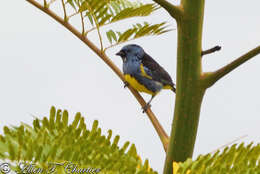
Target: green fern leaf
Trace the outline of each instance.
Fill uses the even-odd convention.
[[[100,173],[122,173],[137,174],[137,173],[152,174],[156,173],[149,167],[148,160],[143,165],[140,158],[137,154],[135,146],[132,144],[128,150],[130,143],[126,142],[121,149],[118,145],[120,137],[117,134],[111,144],[112,131],[110,129],[107,136],[102,135],[101,130],[98,126],[98,120],[94,121],[91,130],[87,130],[84,120],[80,113],[77,113],[70,125],[68,122],[68,113],[65,109],[63,112],[52,107],[50,113],[49,120],[46,116],[40,121],[37,117],[33,122],[33,127],[24,123],[23,123],[18,127],[4,127],[4,135],[0,135],[0,157],[3,159],[8,159],[13,161],[13,164],[19,161],[31,161],[41,168],[46,168],[48,162],[61,162],[68,161],[76,164],[79,166],[89,167],[101,169]],[[65,173],[63,170],[57,169],[61,174]]]
[[[68,112],[65,110],[62,115],[62,120],[64,128],[65,127],[67,127],[68,123]]]
[[[129,29],[120,35],[119,40],[118,38],[118,42],[126,41],[130,36],[131,38],[131,35],[138,29],[134,28],[133,29]]]
[[[117,40],[118,40],[116,35],[114,31],[112,30],[110,30],[111,34],[112,37],[115,42],[117,42]]]
[[[111,45],[112,43],[112,37],[111,30],[110,30],[106,32],[107,37]]]
[[[86,17],[87,15],[89,22],[90,20],[91,25],[94,26],[94,21],[92,16],[88,10],[85,15]]]
[[[139,7],[128,7],[123,9],[123,10],[119,11],[118,10],[116,14],[111,20],[111,22],[114,22],[125,19],[132,17],[142,17],[150,15],[153,12],[159,8],[154,4],[144,4],[146,5],[142,5]]]
[[[67,0],[66,4],[67,3],[69,3],[74,10],[76,10],[76,7],[73,1],[74,0]]]
[[[166,29],[166,23],[164,22],[157,24],[150,24],[146,22],[145,22],[142,24],[138,23],[133,25],[132,28],[129,29],[123,32],[116,31],[117,35],[117,37],[113,30],[109,30],[108,33],[107,37],[110,43],[112,43],[111,40],[112,35],[116,44],[122,43],[128,41],[128,40],[137,39],[146,36],[155,35],[159,35],[166,32],[171,31],[171,30]],[[113,35],[112,33],[113,31]]]
[[[99,25],[100,26],[104,25],[106,22],[110,20],[111,16],[112,15],[106,15],[105,17],[100,20]]]
[[[218,151],[214,154],[201,155],[197,159],[193,161],[189,159],[182,163],[174,163],[174,169],[173,174],[190,174],[194,173],[199,174],[221,174],[225,173],[232,174],[241,174],[250,173],[255,174],[260,173],[260,144],[253,146],[253,142],[245,147],[243,143],[238,146],[237,143],[230,147],[226,147],[222,152]]]

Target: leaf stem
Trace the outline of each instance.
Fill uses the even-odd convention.
[[[60,0],[62,1],[62,5],[64,14],[64,21],[66,21],[67,23],[68,20],[66,12],[66,8],[65,5],[64,0]]]
[[[44,0],[44,7],[47,8],[48,8],[48,5],[46,0]]]
[[[110,67],[123,82],[125,81],[124,77],[122,73],[118,67],[111,61],[107,55],[98,48],[87,38],[83,35],[75,28],[70,24],[66,22],[60,17],[50,10],[45,8],[39,3],[34,0],[25,0],[30,3],[34,6],[50,16],[51,17],[66,28],[72,33],[79,39],[83,42],[93,51]],[[168,136],[156,117],[155,115],[149,107],[146,112],[146,113],[157,133],[163,145],[165,151],[167,151],[168,143],[169,139]],[[139,93],[130,86],[128,88],[135,97],[141,106],[144,107],[146,104],[145,100],[142,97]]]
[[[172,17],[176,19],[176,21],[179,21],[181,17],[183,12],[181,6],[176,6],[172,4],[166,0],[152,0],[157,3],[167,11]]]
[[[95,23],[97,27],[98,36],[100,41],[100,48],[103,53],[104,51],[103,45],[102,38],[100,31],[100,28],[97,20],[94,14],[93,15],[93,16]]]
[[[51,0],[47,5],[49,6],[57,0]]]
[[[80,13],[78,12],[76,12],[72,14],[67,17],[70,18]]]
[[[204,80],[206,81],[207,87],[209,87],[211,86],[220,79],[235,69],[247,61],[254,57],[260,53],[260,46],[257,47],[251,50],[245,54],[235,60],[229,64],[225,66],[214,72],[203,73],[205,74],[205,78]]]
[[[85,27],[84,20],[82,12],[80,12],[81,21],[82,27],[82,35],[86,34],[85,33]]]
[[[104,52],[103,44],[102,39],[101,32],[100,34],[100,29],[97,18],[96,17],[94,13],[93,12],[93,11],[89,5],[88,2],[86,2],[87,6],[87,7],[93,18],[96,26],[97,27],[97,31],[100,43],[100,46],[101,52]]]

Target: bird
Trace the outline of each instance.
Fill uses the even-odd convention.
[[[133,88],[139,92],[147,93],[151,95],[151,98],[146,104],[143,108],[143,114],[151,106],[150,104],[154,97],[163,89],[169,89],[176,93],[176,89],[171,77],[168,72],[155,61],[151,56],[146,53],[142,47],[136,44],[130,44],[123,47],[120,51],[115,54],[121,57],[123,62],[123,72],[125,79],[125,87],[130,84]]]

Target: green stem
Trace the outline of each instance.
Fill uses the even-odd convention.
[[[171,133],[164,169],[164,174],[172,174],[173,169],[172,168],[173,161],[184,161],[188,158],[192,157],[195,143],[199,119],[201,104],[206,88],[204,87],[201,74],[202,74],[201,67],[201,52],[202,32],[204,8],[204,0],[182,0],[181,5],[183,9],[183,17],[177,22],[178,28],[178,37],[177,60],[177,89],[174,116]]]
[[[167,11],[172,17],[176,19],[176,21],[178,21],[182,15],[182,9],[178,6],[176,6],[172,4],[166,0],[152,0],[157,3]]]
[[[204,73],[204,77],[206,86],[207,88],[211,86],[220,79],[222,78],[229,73],[246,62],[259,54],[260,54],[260,46],[257,47],[253,49],[248,52],[230,63],[225,66],[214,72],[212,72]]]

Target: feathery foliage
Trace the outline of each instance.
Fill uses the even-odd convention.
[[[223,152],[217,151],[214,155],[209,154],[200,156],[194,161],[187,159],[184,163],[179,163],[173,162],[173,174],[230,174],[260,174],[260,143],[254,147],[252,143],[246,146],[243,143],[239,145],[235,144],[230,147],[226,147]]]
[[[18,127],[4,127],[4,135],[0,135],[0,158],[3,160],[10,160],[16,164],[12,166],[13,170],[19,171],[18,166],[18,162],[32,162],[39,168],[48,170],[49,163],[62,163],[63,167],[57,167],[58,173],[66,173],[63,166],[71,164],[75,164],[80,168],[96,168],[101,174],[106,173],[111,174],[115,173],[144,174],[156,174],[150,167],[147,159],[143,164],[133,143],[129,148],[130,143],[126,142],[121,148],[117,147],[120,138],[117,134],[112,142],[112,132],[110,129],[107,136],[102,135],[97,120],[94,121],[91,129],[87,129],[84,118],[80,113],[76,114],[73,122],[69,124],[69,118],[67,110],[62,111],[51,107],[49,119],[45,117],[40,121],[37,117],[33,122],[33,126],[23,123]],[[239,146],[235,144],[230,147],[226,147],[222,152],[218,151],[214,154],[201,155],[195,160],[188,159],[182,163],[173,162],[173,174],[220,174],[224,173],[233,174],[255,174],[260,173],[260,143],[254,147],[252,143],[246,146],[242,142]]]
[[[134,2],[126,0],[110,0],[112,1],[104,0],[98,0],[100,1],[93,0],[89,1],[85,0],[75,3],[80,5],[76,7],[78,8],[78,12],[84,12],[85,16],[89,17],[90,22],[94,27],[94,18],[98,19],[97,20],[97,23],[99,27],[109,24],[132,17],[143,17],[148,16],[159,7],[154,4],[155,3],[149,4],[143,4],[137,1]],[[78,0],[73,0],[76,1]]]
[[[162,34],[171,30],[166,30],[165,22],[158,24],[150,24],[146,22],[145,22],[142,24],[138,23],[134,25],[133,26],[133,27],[128,29],[122,33],[120,32],[116,32],[116,34],[113,30],[109,30],[106,34],[108,39],[111,44],[114,42],[118,44],[118,43],[122,43],[130,40],[139,38],[145,36]]]
[[[120,138],[117,134],[112,142],[111,138],[113,133],[110,129],[107,136],[101,135],[101,130],[98,126],[98,121],[94,121],[91,129],[87,129],[83,116],[79,113],[76,114],[74,120],[70,125],[68,122],[68,113],[65,109],[63,112],[52,107],[50,111],[49,120],[46,116],[40,121],[37,117],[33,122],[33,126],[23,123],[18,127],[15,126],[11,127],[4,126],[4,135],[0,135],[0,158],[4,160],[8,159],[15,163],[13,169],[18,170],[17,165],[19,161],[31,162],[35,163],[38,167],[46,169],[48,168],[48,163],[57,162],[61,163],[66,162],[64,165],[70,162],[77,165],[81,168],[88,168],[88,167],[100,169],[100,173],[117,173],[140,174],[156,174],[149,166],[148,159],[143,163],[138,155],[134,144],[129,147],[130,143],[127,142],[120,148],[118,144]],[[59,173],[63,173],[66,172],[59,167]]]
[[[111,24],[134,17],[145,17],[150,15],[160,7],[154,3],[149,3],[145,4],[138,1],[120,0],[68,0],[64,5],[69,5],[73,8],[75,12],[71,15],[67,16],[67,20],[76,15],[81,13],[82,19],[82,23],[84,30],[82,31],[85,36],[91,31],[98,30],[99,36],[102,43],[102,40],[100,29],[103,26]],[[152,35],[159,35],[169,31],[168,27],[165,21],[157,24],[148,24],[145,20],[143,24],[137,23],[133,23],[133,27],[129,28],[124,31],[116,31],[110,28],[105,32],[108,40],[111,44],[106,49],[130,40],[136,39],[142,37]],[[85,29],[85,21],[86,21],[93,26],[86,30]]]

